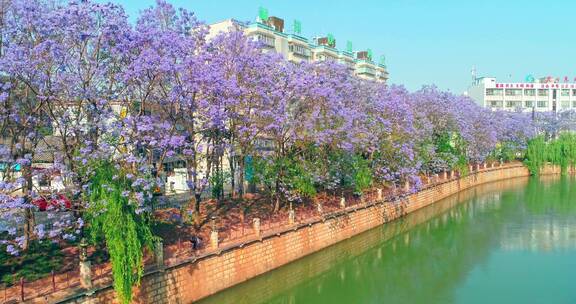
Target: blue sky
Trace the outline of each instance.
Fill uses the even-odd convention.
[[[291,0],[251,0],[243,1],[221,0],[167,0],[172,4],[195,12],[200,20],[211,23],[230,18],[246,21],[255,19],[260,6],[267,8],[270,16],[277,16],[283,18],[288,29],[295,18],[301,22],[303,35],[310,38],[332,32],[337,42],[337,47],[344,49],[347,40],[353,41],[354,49],[372,49],[375,58],[385,55],[392,83],[404,85],[412,91],[424,85],[432,84],[455,93],[462,93],[470,83],[472,66],[476,67],[478,76],[494,76],[503,82],[508,80],[521,81],[528,73],[535,76],[576,77],[576,60],[574,56],[576,49],[576,1],[526,1],[478,0],[474,1],[458,0],[365,0],[361,1]],[[155,0],[111,0],[124,6],[131,19],[135,19],[139,11],[154,4]]]

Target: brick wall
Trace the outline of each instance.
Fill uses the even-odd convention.
[[[299,225],[269,234],[263,234],[261,239],[240,245],[231,246],[204,258],[179,264],[163,270],[149,273],[143,278],[141,286],[135,290],[135,303],[190,303],[269,271],[368,230],[379,226],[398,217],[424,207],[468,188],[485,183],[529,175],[528,170],[519,163],[506,166],[481,170],[463,178],[451,180],[411,195],[402,201],[370,203],[361,207],[350,207],[340,212],[328,215],[322,220],[304,225]],[[111,303],[114,298],[114,291],[110,286],[96,291],[90,295],[80,293],[59,303]]]

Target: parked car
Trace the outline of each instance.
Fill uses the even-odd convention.
[[[39,208],[40,211],[46,211],[50,207],[57,209],[62,209],[69,210],[72,206],[71,201],[67,197],[62,194],[57,194],[54,199],[50,195],[45,197],[40,197],[32,201],[32,203]]]

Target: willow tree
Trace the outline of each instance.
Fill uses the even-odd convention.
[[[144,272],[143,256],[144,257],[143,249],[152,249],[154,238],[150,226],[149,219],[146,213],[138,212],[139,204],[134,195],[139,189],[124,171],[117,169],[115,165],[109,162],[103,162],[98,164],[90,180],[89,207],[86,214],[86,218],[90,224],[91,237],[96,241],[104,240],[110,256],[115,290],[119,300],[123,303],[130,303],[132,296],[132,287],[138,284]]]

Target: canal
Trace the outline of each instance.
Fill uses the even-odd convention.
[[[289,304],[312,303],[550,303],[576,303],[576,288],[572,287],[576,279],[576,180],[572,177],[546,176],[538,178],[519,178],[482,185],[455,195],[394,222],[362,234],[280,268],[219,293],[200,302],[201,304],[230,303],[285,303]]]

